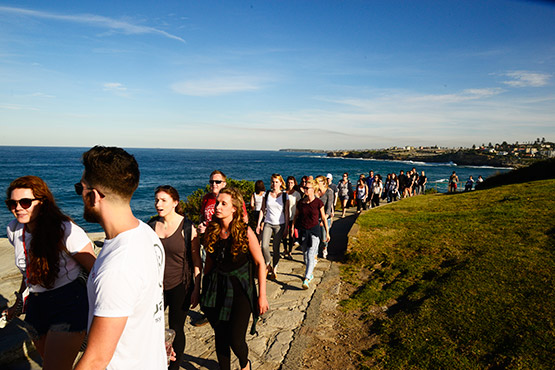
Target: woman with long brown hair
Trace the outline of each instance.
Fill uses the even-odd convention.
[[[259,315],[268,311],[268,302],[266,296],[266,265],[256,236],[243,219],[243,198],[237,190],[232,188],[224,188],[219,192],[212,221],[208,224],[203,240],[203,244],[207,253],[201,299],[201,306],[215,332],[216,353],[221,370],[230,370],[230,349],[238,357],[241,370],[251,370],[251,365],[248,356],[248,348],[245,338],[251,312],[254,317],[254,326]],[[258,279],[258,298],[254,279],[255,272]]]
[[[185,320],[190,307],[194,308],[199,303],[200,287],[200,277],[202,266],[200,251],[200,245],[196,230],[190,221],[184,217],[179,201],[179,193],[175,188],[169,185],[162,185],[155,188],[155,206],[158,216],[151,219],[148,223],[154,230],[160,239],[165,250],[164,291],[164,308],[169,307],[168,318],[168,326],[176,332],[173,348],[176,353],[176,359],[171,361],[168,369],[172,370],[180,368],[183,357],[186,340],[184,330]]]
[[[79,278],[82,271],[89,272],[96,258],[93,249],[92,244],[84,231],[59,209],[49,188],[43,180],[35,176],[25,176],[12,181],[6,192],[6,205],[16,219],[7,226],[8,239],[15,249],[15,262],[23,276],[16,304],[6,311],[8,319],[20,315],[16,307],[21,307],[22,294],[28,287],[29,295],[25,304],[26,321],[32,328],[32,339],[43,360],[43,369],[71,369],[86,333],[88,314],[88,297],[84,279]]]

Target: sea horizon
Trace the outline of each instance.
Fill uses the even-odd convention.
[[[355,184],[360,174],[367,174],[371,169],[385,177],[390,173],[395,173],[415,167],[419,172],[424,170],[429,180],[428,188],[433,187],[440,192],[447,191],[447,180],[453,170],[459,174],[460,188],[464,188],[464,183],[471,174],[475,179],[480,175],[486,178],[496,173],[509,171],[505,168],[487,168],[436,163],[414,163],[403,161],[371,160],[367,159],[349,159],[328,157],[323,153],[267,150],[147,148],[123,148],[137,158],[141,175],[139,186],[132,199],[131,206],[137,218],[145,221],[155,214],[153,202],[155,188],[160,185],[167,184],[174,186],[184,200],[196,190],[206,186],[211,172],[216,169],[223,171],[227,176],[236,180],[255,181],[261,179],[268,188],[270,176],[274,173],[280,173],[284,177],[293,176],[297,179],[304,175],[323,175],[332,174],[334,184],[339,181],[343,172],[349,172],[351,181]],[[44,179],[51,189],[60,208],[88,232],[102,231],[99,225],[87,223],[82,218],[82,199],[74,193],[73,184],[80,180],[83,169],[80,156],[90,147],[22,146],[0,146],[0,188],[4,192],[15,178],[26,175],[35,175]],[[1,236],[5,235],[5,227],[14,217],[5,206],[0,213]]]

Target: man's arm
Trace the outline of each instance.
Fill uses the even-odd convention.
[[[105,369],[112,358],[119,340],[125,327],[128,317],[102,317],[94,316],[89,333],[87,348],[74,370]]]

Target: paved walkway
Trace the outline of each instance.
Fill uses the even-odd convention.
[[[310,343],[312,335],[319,324],[319,305],[335,305],[335,297],[339,292],[338,266],[332,262],[341,258],[347,246],[348,234],[356,218],[354,208],[350,208],[345,218],[335,220],[332,228],[328,259],[319,259],[314,272],[314,279],[308,290],[302,290],[301,285],[305,268],[301,251],[296,249],[293,253],[294,260],[281,259],[277,271],[277,281],[267,281],[267,293],[270,310],[262,316],[257,326],[258,335],[246,335],[253,367],[261,370],[300,369],[303,351]],[[4,329],[0,329],[0,367],[7,370],[40,369],[36,354],[32,350],[32,346],[26,338],[24,326],[17,320]],[[186,370],[201,369],[215,370],[219,368],[217,363],[212,328],[208,325],[193,328],[188,318],[185,327],[187,341],[184,360],[181,368]],[[18,288],[21,278],[19,272],[13,269],[13,250],[7,250],[0,240],[0,301],[4,296],[13,300],[13,291]],[[190,318],[199,317],[198,309],[190,311]],[[328,282],[325,289],[317,289],[323,280]],[[232,367],[238,368],[237,360],[232,354]],[[6,348],[10,342],[13,348]],[[10,340],[3,341],[8,336]]]

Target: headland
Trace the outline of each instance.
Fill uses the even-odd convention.
[[[517,168],[526,167],[538,161],[555,157],[555,143],[538,139],[536,141],[527,143],[517,143],[510,144],[504,141],[500,144],[483,144],[478,147],[474,145],[472,148],[446,148],[437,146],[417,147],[408,146],[404,147],[392,147],[384,149],[372,149],[327,151],[312,149],[281,149],[281,151],[321,153],[326,153],[328,157],[356,158],[365,159],[388,160],[439,163],[451,163],[466,166],[483,166]]]

